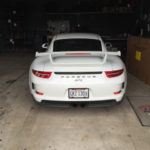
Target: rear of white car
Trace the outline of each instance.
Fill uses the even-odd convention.
[[[106,54],[107,52],[104,43],[98,35],[88,34],[64,34],[66,35],[55,36],[47,52],[40,55],[34,60],[30,68],[29,79],[30,90],[35,100],[39,102],[45,101],[68,102],[94,102],[111,101],[120,102],[125,94],[126,86],[126,70],[124,65],[120,58],[110,53]],[[77,51],[64,51],[54,52],[54,42],[58,40],[62,40],[63,39],[87,39],[98,40],[101,44],[101,52],[99,56],[99,51],[95,50],[87,51],[80,49]],[[108,57],[104,60],[106,55]]]

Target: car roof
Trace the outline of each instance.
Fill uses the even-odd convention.
[[[63,34],[58,34],[54,36],[55,41],[56,40],[65,39],[71,39],[76,38],[74,39],[78,38],[77,39],[79,38],[92,39],[100,39],[100,36],[98,34],[88,33],[61,33]]]

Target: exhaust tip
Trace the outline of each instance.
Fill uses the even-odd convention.
[[[75,103],[71,104],[72,107],[76,108],[78,105]]]
[[[87,105],[85,103],[81,103],[80,106],[81,107],[83,108]]]

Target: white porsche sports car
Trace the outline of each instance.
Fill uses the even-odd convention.
[[[106,47],[103,41],[100,36],[96,34],[82,33],[68,33],[64,34],[61,34],[54,36],[51,42],[47,47],[47,52],[36,52],[36,58],[32,63],[30,67],[29,76],[29,85],[31,93],[37,102],[47,101],[64,102],[72,102],[76,103],[78,102],[82,103],[93,102],[107,102],[111,101],[115,102],[121,102],[125,93],[126,89],[127,80],[126,71],[125,65],[119,57],[121,55],[120,51],[114,52],[108,52]]]

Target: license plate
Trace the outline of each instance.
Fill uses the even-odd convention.
[[[68,89],[68,97],[73,99],[74,98],[89,98],[89,89],[87,88],[72,88]]]

